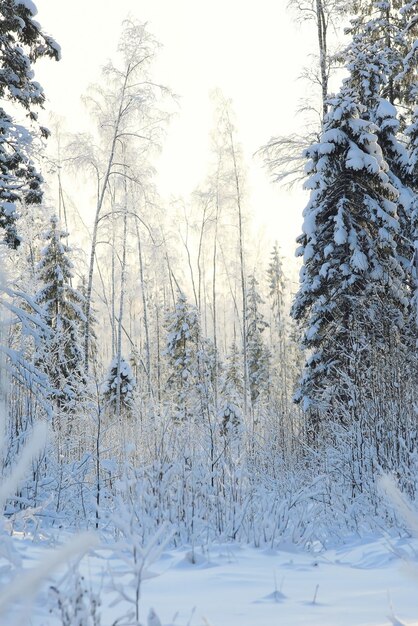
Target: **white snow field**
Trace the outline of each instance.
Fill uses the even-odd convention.
[[[418,625],[418,541],[409,539],[372,539],[354,540],[342,546],[324,551],[306,550],[284,545],[274,551],[230,544],[212,545],[206,550],[195,548],[193,564],[192,551],[184,549],[164,551],[145,574],[141,589],[139,621],[142,626],[275,626],[355,626]],[[122,574],[131,569],[131,556],[123,560],[108,548],[99,547],[82,559],[78,569],[84,577],[83,585],[101,596],[101,626],[134,623],[121,619],[128,611],[130,606],[122,594],[134,595],[135,582],[130,574]],[[63,624],[57,607],[51,610],[56,601],[49,587],[54,585],[63,590],[68,584],[67,568],[62,568],[44,582],[24,626],[54,626]],[[15,540],[25,568],[31,568],[44,559],[49,542],[41,543],[21,538]],[[11,616],[18,616],[20,607],[15,604]],[[83,620],[75,622],[70,621],[69,625],[84,626]],[[4,626],[17,623],[8,616]],[[120,584],[120,593],[114,590]]]

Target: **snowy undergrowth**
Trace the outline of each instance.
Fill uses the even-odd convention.
[[[283,467],[280,481],[253,475],[241,476],[240,499],[236,497],[234,510],[229,511],[219,494],[217,505],[224,515],[230,514],[237,530],[235,538],[212,527],[216,501],[207,497],[208,489],[193,474],[187,477],[190,492],[182,491],[183,481],[172,471],[160,490],[151,491],[150,474],[124,465],[125,478],[113,483],[114,495],[106,494],[107,514],[101,510],[100,546],[74,568],[61,567],[58,574],[51,576],[51,567],[61,564],[77,551],[77,538],[64,529],[45,528],[44,538],[13,532],[9,542],[19,559],[16,582],[10,587],[8,603],[14,608],[6,619],[14,626],[14,616],[24,620],[31,610],[33,626],[172,626],[198,626],[204,623],[233,626],[270,626],[273,620],[284,620],[289,624],[370,624],[383,625],[387,615],[400,615],[399,623],[411,624],[418,611],[413,602],[416,581],[405,579],[400,569],[401,562],[417,562],[418,545],[409,539],[415,517],[413,504],[408,505],[411,517],[402,522],[404,508],[377,485],[369,486],[363,498],[354,499],[345,490],[345,481],[331,480],[329,474],[320,474],[309,483],[304,473],[289,472],[287,486],[283,488]],[[32,590],[42,584],[43,591],[34,611],[22,599],[22,589]],[[48,548],[54,542],[68,547],[48,553]],[[375,517],[367,517],[374,501]],[[378,524],[378,512],[386,515]],[[32,570],[33,560],[40,565]],[[326,462],[332,463],[332,452]]]
[[[75,569],[48,577],[31,615],[30,626],[139,626],[202,626],[208,623],[214,626],[270,626],[275,623],[333,626],[387,626],[392,623],[387,616],[396,615],[399,623],[409,626],[417,625],[418,603],[416,592],[416,578],[405,573],[404,562],[417,562],[418,546],[416,541],[401,539],[393,540],[359,539],[351,538],[345,545],[326,550],[303,550],[285,542],[277,549],[256,549],[235,543],[213,545],[209,550],[197,550],[192,558],[191,548],[165,549],[144,576],[137,620],[132,613],[132,603],[128,597],[135,591],[135,583],[127,567],[126,553],[110,551],[104,544],[81,561]],[[28,541],[15,539],[25,569],[32,565],[33,560],[41,559],[45,548]],[[120,573],[116,587],[110,570]]]
[[[187,435],[177,425],[154,420],[152,433],[142,424],[138,434],[127,433],[126,438],[139,444],[134,455],[131,449],[121,458],[108,458],[103,452],[98,460],[91,452],[84,452],[79,460],[61,466],[61,472],[49,467],[50,480],[38,485],[37,501],[45,507],[34,515],[35,523],[42,523],[46,529],[50,526],[82,529],[96,527],[108,537],[119,535],[117,520],[122,507],[131,510],[135,520],[137,536],[144,546],[166,523],[172,534],[172,546],[209,546],[213,543],[237,541],[258,547],[267,546],[275,548],[282,540],[303,546],[318,542],[325,547],[355,534],[359,537],[406,533],[405,523],[378,487],[376,480],[385,470],[376,464],[377,453],[371,445],[367,449],[363,446],[361,463],[355,455],[355,433],[344,433],[320,450],[312,450],[292,460],[284,458],[278,448],[266,449],[244,441],[241,448],[227,449],[212,469],[204,439],[200,442],[197,431],[190,436],[193,446],[188,445]],[[417,460],[411,457],[409,468],[402,468],[403,490],[410,496],[416,492]],[[160,427],[170,442],[170,448],[158,439]],[[21,487],[21,494],[34,492],[31,482]],[[103,450],[110,449],[112,439],[103,441]]]

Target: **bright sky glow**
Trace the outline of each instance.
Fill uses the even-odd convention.
[[[54,0],[37,0],[38,18],[44,29],[53,35],[62,48],[62,60],[59,64],[45,61],[38,64],[37,76],[43,85],[48,97],[48,108],[65,117],[71,130],[79,130],[81,114],[80,96],[97,77],[98,68],[113,55],[119,38],[121,21],[129,14],[148,23],[148,28],[163,45],[155,74],[159,82],[169,85],[180,97],[181,109],[172,123],[158,165],[157,183],[162,194],[188,195],[207,174],[209,133],[213,124],[209,93],[212,88],[220,87],[226,96],[232,98],[236,114],[238,134],[243,146],[249,172],[252,211],[255,225],[265,236],[268,245],[277,239],[285,255],[293,258],[296,237],[301,228],[301,213],[306,197],[300,190],[291,194],[271,184],[259,160],[252,158],[253,153],[273,135],[296,131],[303,120],[294,115],[301,101],[307,97],[308,86],[298,78],[309,54],[315,52],[314,29],[295,25],[286,9],[286,0],[260,0],[253,2],[243,0],[135,0],[72,0],[70,5]]]

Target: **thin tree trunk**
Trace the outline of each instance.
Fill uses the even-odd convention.
[[[160,328],[159,309],[159,305],[157,301],[155,309],[156,309],[156,337],[157,343],[156,347],[157,353],[157,395],[159,405],[161,402],[161,366],[160,343]]]
[[[112,227],[112,241],[111,264],[111,327],[111,342],[112,346],[111,350],[112,358],[115,356],[117,348],[116,335],[116,310],[115,303],[116,299],[115,288],[115,259],[116,255],[115,251],[116,247],[116,236],[115,205],[115,193],[113,189],[112,198],[112,215],[111,219]]]
[[[147,390],[149,398],[151,398],[152,389],[151,380],[152,376],[151,369],[150,340],[149,333],[148,312],[148,308],[145,283],[144,278],[144,271],[142,249],[141,239],[138,222],[136,220],[136,231],[138,247],[138,254],[140,274],[141,292],[142,296],[143,312],[144,323],[145,339],[146,366],[147,384]]]
[[[216,284],[217,264],[217,244],[218,234],[219,204],[219,176],[217,177],[216,200],[215,228],[213,248],[213,267],[212,290],[213,316],[213,330],[214,352],[214,394],[215,410],[217,415],[218,409],[218,348],[217,325],[217,299],[216,290],[217,282]]]
[[[319,51],[319,57],[321,80],[322,102],[322,119],[325,119],[327,112],[328,83],[327,60],[327,26],[323,3],[323,0],[316,0],[317,26],[317,32]]]
[[[242,337],[243,341],[244,395],[243,401],[244,415],[247,416],[248,392],[248,363],[247,330],[246,325],[247,315],[246,292],[245,267],[244,256],[243,228],[242,209],[242,202],[240,181],[234,141],[232,127],[228,114],[228,131],[233,164],[234,181],[236,194],[236,202],[238,213],[239,249],[241,286],[242,308]]]
[[[206,215],[207,215],[208,204],[207,199],[205,202],[202,219],[199,238],[198,251],[197,258],[198,280],[198,298],[197,303],[198,309],[200,314],[202,314],[202,304],[201,300],[202,296],[202,271],[201,262],[203,246],[204,231],[205,229],[207,219]]]
[[[121,122],[124,112],[124,102],[127,85],[130,72],[130,64],[126,72],[121,92],[119,106],[116,118],[113,135],[110,148],[108,161],[102,183],[101,184],[99,174],[97,171],[97,202],[93,230],[89,263],[88,279],[86,297],[86,308],[85,312],[86,318],[84,344],[85,370],[88,375],[89,368],[89,352],[90,336],[91,314],[91,305],[93,278],[99,220],[109,182],[111,171],[114,163],[116,148]]]
[[[128,219],[127,210],[128,197],[127,184],[127,178],[124,176],[124,211],[122,251],[121,284],[121,289],[119,311],[117,346],[117,376],[116,399],[116,418],[119,419],[121,412],[121,380],[122,336],[122,330],[124,306],[125,287],[126,277],[126,255],[127,223]],[[124,164],[124,168],[126,168],[126,164]]]
[[[188,232],[189,226],[187,217],[185,214],[186,226],[187,229],[186,234],[186,239],[182,241],[186,251],[188,264],[191,280],[194,297],[196,308],[197,306],[199,310],[199,302],[196,290],[193,268],[190,251],[188,244]],[[200,293],[199,296],[200,298]]]

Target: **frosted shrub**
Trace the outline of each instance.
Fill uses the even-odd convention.
[[[128,480],[124,482],[125,498],[119,497],[117,511],[112,518],[117,537],[113,547],[115,551],[115,556],[122,557],[125,567],[116,571],[110,570],[114,590],[118,593],[118,597],[114,605],[124,601],[132,608],[125,615],[115,622],[121,626],[140,626],[139,618],[142,583],[144,579],[150,577],[149,567],[158,560],[172,536],[164,523],[148,541],[144,543],[139,523],[139,517],[135,501],[130,497]],[[118,582],[127,575],[131,577],[129,581]]]
[[[101,622],[99,609],[100,605],[100,597],[88,588],[85,580],[80,574],[77,568],[72,568],[69,573],[66,583],[65,588],[61,590],[54,586],[50,586],[50,591],[56,606],[56,611],[59,615],[61,620],[62,626],[100,626]]]

